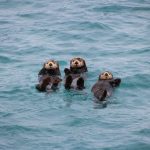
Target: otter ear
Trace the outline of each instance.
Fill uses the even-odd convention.
[[[58,67],[59,69],[59,64],[60,63],[56,62]]]
[[[102,80],[100,78],[100,76],[99,74],[98,81]]]
[[[61,75],[60,70],[58,65],[58,69],[57,67],[56,72],[57,75]]]
[[[70,60],[70,66],[72,61],[73,60]]]
[[[44,63],[43,66],[44,69],[45,67],[46,63]]]
[[[57,70],[56,70],[58,75],[61,75],[60,70],[59,63],[57,61],[57,66],[58,66]]]
[[[88,71],[87,68],[85,60],[83,60],[84,65],[85,69],[85,71]]]
[[[70,60],[70,70],[72,70],[71,64],[72,60]]]

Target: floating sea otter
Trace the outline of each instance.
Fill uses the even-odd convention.
[[[43,67],[40,71],[38,75],[39,84],[36,85],[36,89],[38,89],[40,91],[46,91],[52,89],[54,90],[57,89],[58,85],[62,80],[60,77],[61,75],[58,62],[57,62],[53,60],[51,60],[47,61],[46,63],[44,63]]]
[[[111,96],[114,88],[120,85],[121,81],[121,79],[119,78],[114,79],[112,73],[111,73],[107,71],[101,74],[100,75],[98,81],[93,85],[95,86],[93,86],[91,91],[93,92],[95,97],[100,101],[104,101],[107,96],[109,96],[107,97]]]
[[[84,89],[84,83],[85,77],[86,75],[84,74],[88,71],[87,70],[86,64],[84,59],[80,58],[73,58],[70,62],[70,69],[66,68],[64,69],[65,75],[65,81],[64,85],[66,89],[74,88],[75,89],[80,89],[80,90]]]

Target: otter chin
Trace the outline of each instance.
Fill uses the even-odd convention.
[[[70,60],[70,67],[69,69],[67,68],[64,69],[65,75],[65,82],[64,84],[66,89],[74,88],[75,89],[80,89],[80,90],[84,89],[85,74],[88,70],[87,69],[86,63],[84,59],[79,57],[77,57]]]
[[[48,60],[50,61],[45,62],[42,69],[39,72],[38,76],[39,84],[36,85],[36,89],[38,89],[40,91],[47,91],[45,90],[50,89],[51,86],[51,89],[55,89],[57,88],[59,83],[62,81],[60,77],[61,76],[59,67],[59,63],[57,61],[53,60]],[[47,88],[48,86],[49,88]]]
[[[96,100],[102,101],[106,100],[106,97],[110,97],[111,96],[114,89],[114,88],[119,86],[121,82],[121,79],[119,78],[113,78],[113,74],[111,72],[107,71],[104,72],[99,75],[98,81],[93,85],[93,86],[91,90],[96,98],[98,99]]]

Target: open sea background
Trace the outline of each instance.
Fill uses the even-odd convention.
[[[61,0],[0,0],[0,150],[100,150],[150,150],[150,0]],[[50,94],[40,93],[34,89],[37,82],[37,75],[44,62],[49,59],[54,59],[59,61],[63,79],[64,76],[63,69],[69,66],[69,60],[77,56],[83,57],[86,60],[89,72],[85,90],[81,91],[66,91],[62,84],[59,90]],[[94,99],[90,90],[92,86],[96,81],[100,72],[107,70],[112,71],[115,77],[121,77],[122,81],[121,86],[117,88],[112,97],[108,99],[107,107],[101,108],[94,103]]]

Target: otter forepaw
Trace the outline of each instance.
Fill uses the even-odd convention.
[[[38,91],[43,92],[45,92],[45,88],[43,88],[40,84],[36,84],[35,87]]]
[[[121,80],[122,79],[119,78],[115,79],[115,82],[116,86],[119,86],[121,82]]]
[[[48,75],[47,77],[45,77],[40,85],[40,86],[41,91],[46,91],[46,88],[49,83],[50,83],[51,79]]]
[[[84,80],[81,76],[77,81],[77,88],[81,90],[85,88],[84,85]]]
[[[107,95],[107,91],[105,89],[104,91],[100,99],[98,100],[103,101],[104,101]]]
[[[113,87],[118,87],[120,85],[121,81],[121,79],[119,78],[117,78],[112,81],[110,81],[110,83],[112,86]]]
[[[66,68],[64,70],[65,75],[69,75],[71,73],[70,69]]]
[[[73,80],[72,78],[73,77],[69,75],[66,79],[65,86],[66,89],[70,89],[71,88],[71,84]]]

